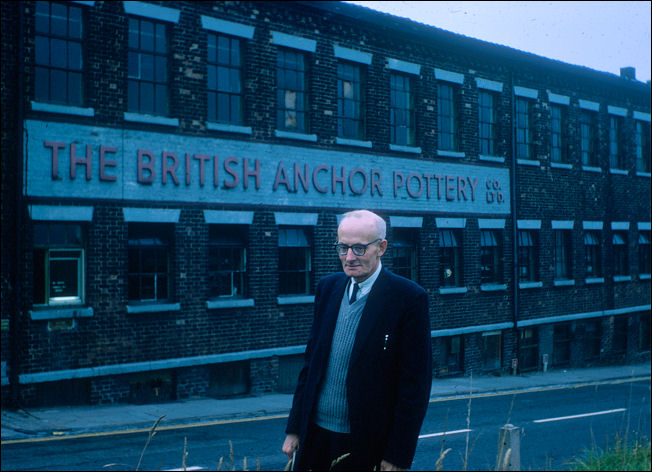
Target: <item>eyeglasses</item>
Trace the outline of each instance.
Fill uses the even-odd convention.
[[[339,243],[335,243],[334,246],[336,250],[339,255],[346,255],[349,249],[351,249],[354,255],[358,256],[362,256],[366,253],[367,247],[382,240],[382,238],[379,238],[367,244],[355,244],[351,246],[345,244]]]

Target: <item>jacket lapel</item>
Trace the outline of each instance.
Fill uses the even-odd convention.
[[[332,343],[332,339],[337,320],[342,299],[348,281],[348,277],[344,276],[335,282],[330,296],[326,302],[322,324],[322,337],[321,348],[324,358],[327,359],[329,354]]]
[[[387,307],[387,302],[389,295],[389,277],[385,269],[382,269],[368,296],[360,321],[356,335],[350,361],[352,364],[360,353],[361,349],[372,330],[381,318],[382,314]]]

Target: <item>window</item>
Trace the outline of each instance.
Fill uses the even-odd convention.
[[[583,166],[598,167],[598,149],[596,140],[597,140],[596,120],[595,113],[587,110],[582,110],[580,118],[581,155]]]
[[[168,114],[168,50],[166,24],[140,18],[129,18],[128,60],[127,101],[128,111],[132,112],[164,116]]]
[[[362,68],[358,65],[346,62],[339,62],[337,69],[337,91],[338,95],[337,136],[343,138],[359,140],[364,139],[364,95],[362,85]]]
[[[415,144],[415,116],[414,97],[412,92],[411,79],[409,76],[398,74],[390,74],[390,129],[391,133],[390,140],[391,144],[411,146]]]
[[[519,272],[520,282],[533,282],[538,280],[538,247],[537,234],[535,231],[525,230],[518,230],[519,242],[519,252],[518,256]]]
[[[442,366],[439,371],[440,374],[454,374],[463,372],[464,362],[463,356],[464,352],[464,340],[463,336],[442,337],[442,353],[443,357],[442,362]]]
[[[211,298],[222,297],[229,297],[242,298],[247,294],[246,280],[246,268],[247,264],[246,257],[247,238],[246,234],[247,226],[241,225],[209,225],[209,294]]]
[[[586,231],[584,236],[585,254],[586,277],[601,277],[602,273],[600,250],[599,233],[596,231]]]
[[[418,274],[417,242],[418,238],[417,232],[411,228],[396,228],[393,230],[392,253],[393,271],[397,274],[417,282]]]
[[[38,222],[34,224],[34,305],[43,305],[84,304],[85,265],[84,258],[84,234],[82,226],[78,224]]]
[[[128,229],[128,297],[130,301],[141,301],[156,302],[168,300],[170,296],[171,270],[170,266],[171,242],[171,233],[169,225],[153,223],[130,223]]]
[[[479,142],[480,146],[479,153],[483,155],[496,155],[496,98],[495,94],[485,91],[479,91]]]
[[[520,371],[524,372],[538,369],[538,331],[536,327],[527,327],[519,330],[520,338],[520,360],[519,358]]]
[[[584,356],[585,360],[591,360],[600,358],[601,347],[602,329],[601,320],[597,320],[587,321],[585,324],[585,347]]]
[[[623,127],[622,123],[623,121],[622,117],[610,115],[609,120],[610,120],[609,135],[609,164],[611,169],[625,169],[622,133]]]
[[[558,163],[568,163],[568,154],[567,131],[568,127],[567,118],[567,109],[565,106],[557,105],[550,105],[551,115],[551,161]]]
[[[481,283],[502,283],[502,251],[501,236],[500,232],[492,230],[481,230]]]
[[[612,350],[617,353],[622,353],[626,352],[627,345],[628,321],[628,316],[616,316],[613,320],[613,327]]]
[[[554,276],[555,280],[567,280],[572,278],[572,264],[571,257],[572,253],[571,242],[571,230],[555,230],[554,264]]]
[[[571,325],[566,323],[567,324],[558,324],[554,325],[553,338],[553,366],[564,366],[569,365],[570,361],[571,331]]]
[[[444,83],[438,83],[438,90],[437,104],[438,116],[438,150],[458,151],[458,118],[459,112],[457,109],[457,95],[455,87]]]
[[[623,231],[618,231],[613,233],[612,240],[614,263],[614,275],[619,276],[629,275],[628,252],[628,242],[627,233]]]
[[[486,333],[482,333],[483,344],[482,349],[482,357],[483,369],[487,371],[496,371],[501,369],[501,332],[488,332]]]
[[[296,294],[306,294],[310,293],[311,287],[311,246],[308,232],[303,228],[296,228],[287,227],[283,228],[279,228],[279,294],[283,295]]]
[[[278,52],[277,59],[277,129],[292,132],[307,133],[308,129],[307,115],[308,111],[308,101],[306,81],[306,63],[304,53],[280,48]]]
[[[639,351],[644,352],[650,351],[650,314],[649,312],[646,314],[640,315],[638,324],[639,328]]]
[[[650,174],[650,122],[636,121],[636,133],[635,137],[636,151],[636,171]]]
[[[84,65],[83,42],[84,38],[82,9],[78,6],[42,1],[37,1],[35,11],[35,40],[34,99],[39,101],[71,106],[79,106],[84,104]]]
[[[532,129],[531,104],[529,100],[522,98],[516,98],[516,155],[517,159],[532,159]]]
[[[207,43],[207,97],[208,101],[207,114],[208,121],[236,125],[243,125],[242,83],[241,43],[240,39],[209,33]]]
[[[639,270],[639,274],[650,274],[650,231],[640,231],[638,238],[638,250]]]
[[[440,257],[442,286],[447,287],[459,287],[463,285],[462,252],[461,236],[459,231],[446,229],[440,230]]]

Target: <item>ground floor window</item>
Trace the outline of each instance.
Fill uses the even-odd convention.
[[[628,323],[628,316],[617,316],[614,317],[612,345],[612,350],[616,353],[622,353],[626,352],[627,345]]]
[[[585,323],[585,360],[592,360],[600,358],[602,334],[602,330],[601,319],[596,320],[590,320]]]
[[[528,327],[520,330],[520,354],[519,365],[521,371],[525,371],[536,370],[538,367],[538,331],[536,327]]]
[[[464,371],[464,347],[463,336],[458,336],[444,337],[441,341],[441,354],[442,352],[441,365],[439,371],[441,375],[460,373]]]
[[[501,370],[501,361],[502,357],[501,354],[502,350],[501,333],[500,331],[493,331],[491,332],[486,332],[482,334],[483,345],[482,356],[483,369],[489,371]]]
[[[650,313],[646,313],[648,314],[641,315],[639,319],[639,351],[645,352],[650,350]]]
[[[571,324],[554,324],[553,339],[553,366],[564,366],[569,365],[570,361],[571,331]]]

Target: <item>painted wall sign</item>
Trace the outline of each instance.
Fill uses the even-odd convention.
[[[193,202],[345,208],[356,207],[427,212],[506,214],[510,211],[509,171],[503,168],[446,163],[337,151],[181,135],[27,120],[25,143],[26,192],[29,196]]]

